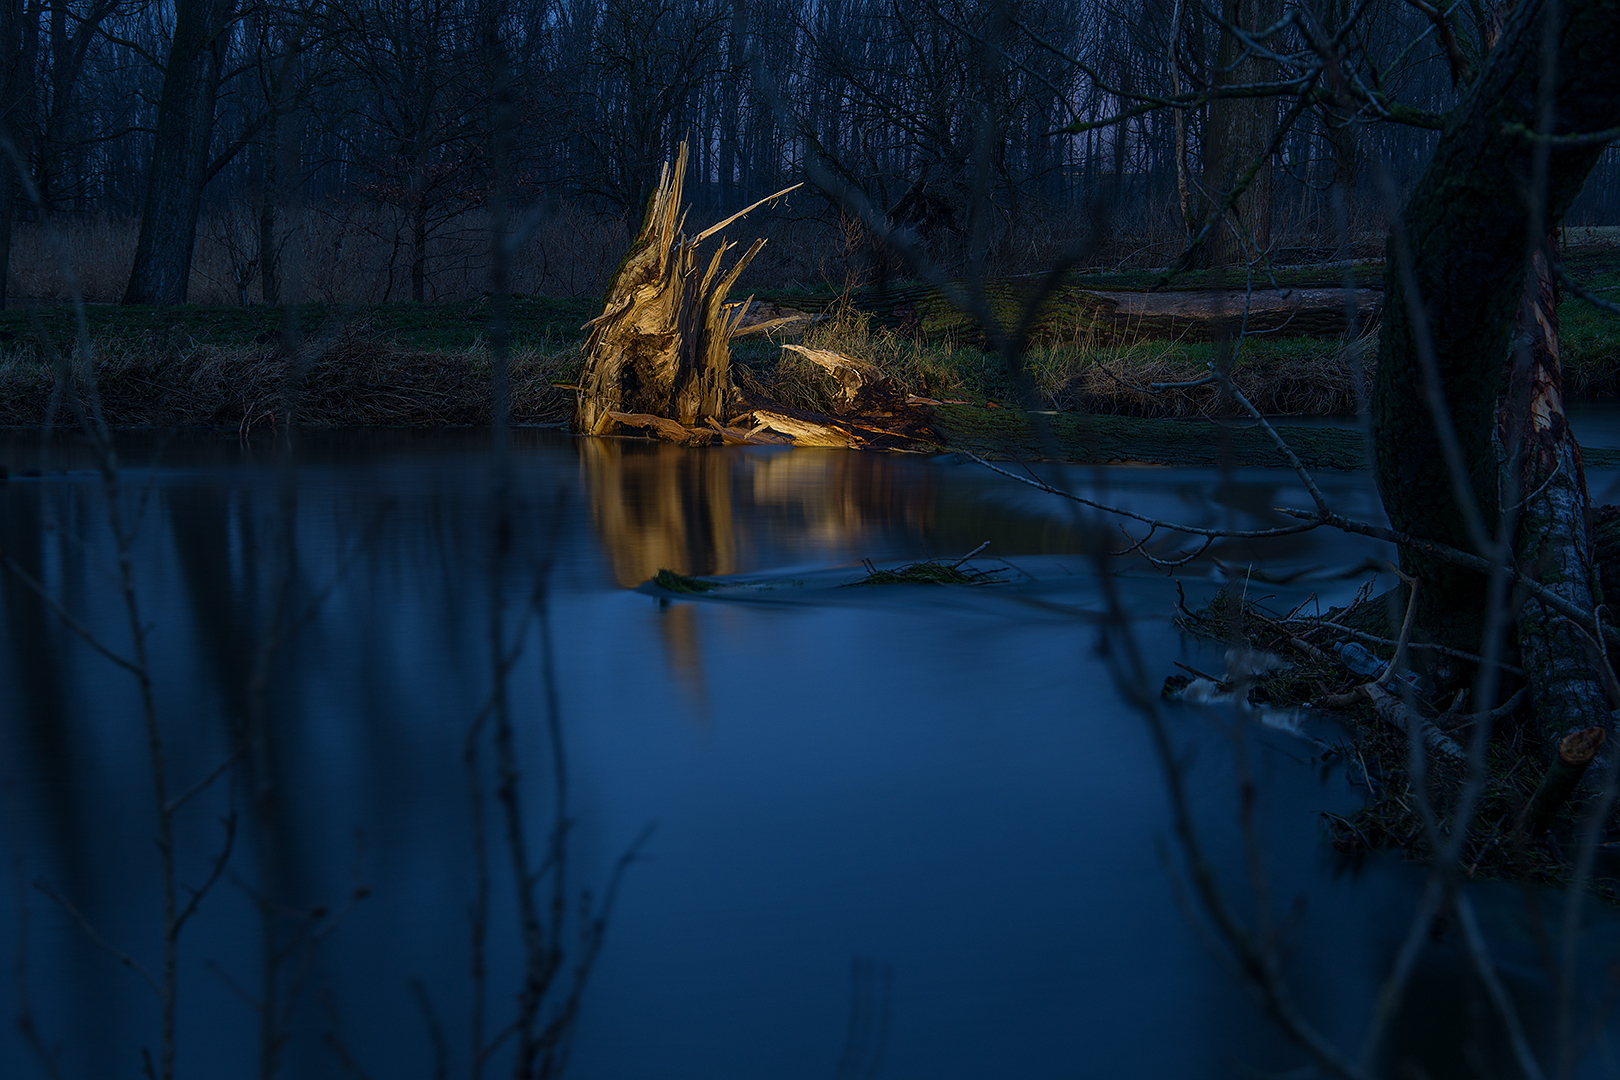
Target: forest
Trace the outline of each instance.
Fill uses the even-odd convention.
[[[1049,0],[0,0],[0,554],[5,820],[17,837],[12,1041],[47,1075],[106,1075],[115,1057],[157,1080],[256,1061],[258,1075],[404,1075],[429,1059],[434,1075],[561,1076],[578,1042],[585,1076],[824,1075],[848,969],[848,1028],[836,1075],[1034,1075],[1152,1052],[1172,1076],[1226,1054],[1331,1077],[1588,1074],[1611,1038],[1616,827],[1620,446],[1582,446],[1620,383],[1620,8],[1614,0]],[[1177,982],[1214,1034],[1159,1039],[1160,978]]]
[[[1253,58],[1228,73],[1235,42],[1214,9],[1184,1],[1039,3],[765,0],[376,0],[342,4],[16,0],[0,12],[0,115],[13,166],[0,181],[0,285],[12,298],[65,299],[69,288],[48,236],[62,237],[77,284],[89,301],[161,304],[460,300],[486,292],[493,93],[510,94],[510,204],[525,216],[511,286],[522,295],[598,296],[633,232],[661,165],[689,141],[688,202],[717,218],[798,181],[816,163],[896,225],[909,226],[958,271],[976,244],[1003,274],[1039,271],[1079,243],[1087,266],[1162,266],[1172,262],[1243,165],[1264,158],[1248,198],[1255,235],[1275,263],[1332,257],[1348,232],[1355,252],[1375,255],[1388,214],[1375,188],[1410,184],[1435,146],[1437,118],[1458,99],[1457,64],[1483,49],[1481,4],[1457,6],[1444,33],[1420,5],[1383,2],[1320,11],[1321,26],[1340,25],[1355,98],[1338,102],[1285,65]],[[760,218],[773,242],[741,282],[748,289],[843,285],[882,264],[869,229],[825,183]],[[1620,212],[1620,157],[1608,150],[1565,219],[1570,224],[1610,224]],[[1210,92],[1218,83],[1265,85],[1265,98],[1224,98]],[[1284,28],[1276,56],[1305,44],[1299,32]],[[1243,17],[1253,29],[1280,13],[1259,9]]]

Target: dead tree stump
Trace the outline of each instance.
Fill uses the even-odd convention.
[[[726,421],[735,410],[736,391],[731,377],[729,343],[746,306],[729,311],[725,298],[738,276],[766,242],[758,238],[728,270],[721,269],[725,254],[735,246],[723,240],[705,268],[699,268],[697,245],[742,215],[735,215],[689,239],[682,233],[685,218],[680,206],[688,149],[683,143],[673,168],[666,162],[638,236],[609,284],[602,314],[591,322],[574,419],[579,432],[601,435],[619,422],[613,414],[665,418],[687,429]]]

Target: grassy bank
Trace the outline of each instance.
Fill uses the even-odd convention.
[[[904,330],[882,311],[862,311],[860,292],[842,298],[830,292],[778,294],[773,302],[823,314],[792,340],[858,357],[881,368],[909,393],[960,404],[941,406],[941,420],[955,439],[995,453],[997,447],[1033,449],[1044,439],[1017,410],[1024,403],[1049,411],[1107,416],[1188,418],[1221,414],[1222,404],[1214,386],[1153,392],[1149,384],[1193,381],[1205,373],[1218,347],[1209,341],[1152,339],[1121,342],[1090,331],[1078,304],[1071,331],[1030,348],[1016,373],[950,328],[932,334],[919,324]],[[480,424],[487,419],[488,301],[434,304],[306,305],[293,312],[303,359],[300,408],[304,422],[323,426]],[[225,307],[148,308],[96,305],[86,309],[106,415],[112,424],[239,426],[285,411],[289,365],[279,342],[286,314],[281,309]],[[1271,415],[1353,415],[1376,358],[1376,325],[1356,338],[1258,335],[1245,338],[1233,375],[1244,394]],[[596,302],[515,297],[510,305],[515,417],[521,423],[559,422],[571,411],[570,385],[578,378],[584,323],[598,312]],[[54,377],[50,353],[69,351],[76,331],[71,308],[0,312],[0,425],[36,425],[47,416]],[[1620,394],[1620,317],[1572,299],[1561,306],[1567,394],[1573,398]],[[739,381],[790,405],[821,412],[830,408],[837,389],[821,370],[764,335],[737,339],[733,349]],[[1620,251],[1573,251],[1566,260],[1579,281],[1620,297]],[[1142,290],[1155,286],[1157,276],[1144,272],[1076,278],[1083,289]],[[1290,287],[1330,286],[1342,282],[1344,269],[1294,268],[1278,279]],[[1234,274],[1207,272],[1178,276],[1175,288],[1223,289],[1243,284]],[[1363,287],[1378,283],[1381,267],[1360,264],[1349,271]]]

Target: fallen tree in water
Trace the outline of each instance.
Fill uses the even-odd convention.
[[[698,259],[698,246],[752,210],[797,188],[785,189],[688,238],[680,203],[687,162],[687,148],[683,143],[673,167],[666,163],[637,238],[609,284],[602,313],[590,322],[584,368],[578,384],[574,425],[583,434],[600,435],[628,428],[681,444],[793,443],[798,445],[901,449],[929,439],[929,417],[923,399],[909,397],[875,368],[839,354],[800,348],[800,352],[839,381],[844,390],[839,415],[812,414],[773,401],[757,383],[745,390],[733,379],[729,344],[734,337],[769,329],[770,323],[742,324],[748,304],[727,303],[727,294],[766,241],[758,238],[727,270],[722,266],[733,245],[723,238],[706,265]]]

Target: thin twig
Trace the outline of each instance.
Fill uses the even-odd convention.
[[[60,894],[45,879],[35,879],[34,886],[38,891],[66,911],[69,915],[92,942],[115,958],[122,965],[140,975],[156,993],[162,996],[163,988],[157,978],[147,969],[126,952],[111,944],[68,899]]]

